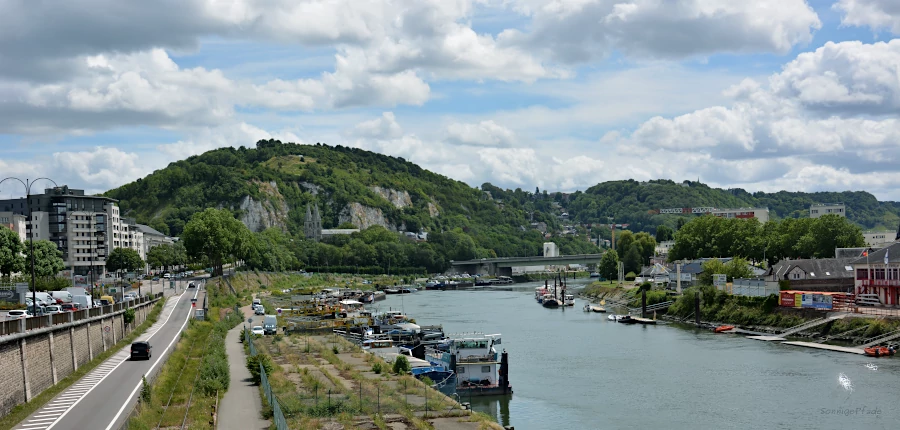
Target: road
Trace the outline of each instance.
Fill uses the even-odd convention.
[[[182,294],[169,296],[163,311],[155,324],[137,339],[149,340],[152,348],[152,360],[130,361],[130,346],[125,347],[15,427],[21,430],[78,429],[119,429],[127,419],[137,398],[142,376],[158,370],[179,338],[178,334],[184,329],[192,314],[191,300],[200,289],[179,290]]]

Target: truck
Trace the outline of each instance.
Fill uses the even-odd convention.
[[[277,317],[274,315],[265,315],[263,322],[263,329],[265,335],[273,335],[277,333]]]
[[[91,295],[88,294],[84,295],[72,295],[72,302],[80,309],[88,309],[93,307],[93,303]]]

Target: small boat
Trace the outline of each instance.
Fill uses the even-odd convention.
[[[887,356],[891,356],[895,354],[895,348],[889,347],[879,346],[881,347],[874,347],[864,348],[864,352],[866,356],[875,357]]]
[[[615,314],[612,314],[608,315],[607,319],[611,321],[617,321],[618,317],[619,316]]]
[[[607,312],[605,308],[598,306],[591,306],[590,309],[590,311],[598,313],[605,313]]]
[[[585,312],[590,312],[592,306],[588,303],[584,305],[583,310]]]
[[[722,325],[717,327],[712,330],[716,333],[720,333],[730,331],[732,330],[736,327],[732,325]]]
[[[564,298],[564,305],[567,306],[574,306],[575,302],[574,295],[568,294],[566,294]]]
[[[617,317],[616,322],[626,324],[636,324],[638,321],[629,315],[622,315]]]
[[[546,308],[557,308],[560,306],[560,302],[555,298],[551,297],[545,297],[542,303],[542,306]]]
[[[399,294],[401,290],[397,289],[390,288],[388,289],[384,289],[383,291],[387,294]]]
[[[590,278],[599,278],[600,276],[601,275],[597,272],[591,272],[590,274]]]

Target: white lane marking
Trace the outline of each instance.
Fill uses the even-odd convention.
[[[123,413],[125,409],[130,403],[132,398],[134,398],[138,391],[142,386],[142,381],[138,381],[138,382],[133,390],[123,403],[120,409],[106,428],[105,430],[111,430],[114,426],[116,422]],[[151,373],[154,368],[160,363],[161,358],[165,356],[166,352],[182,337],[176,334],[165,349],[163,351],[159,358],[153,363],[146,373]],[[185,327],[190,320],[193,308],[192,306],[181,328],[178,333],[182,333]],[[199,292],[199,288],[193,297],[196,298]]]
[[[49,403],[49,407],[53,409],[55,414],[62,414],[55,418],[44,418],[27,420],[28,423],[15,427],[20,430],[38,430],[35,426],[39,424],[41,429],[49,429],[58,424],[59,420],[70,411],[110,374],[119,366],[125,362],[130,354],[123,349],[109,358],[107,362],[94,369],[87,375],[81,379],[81,383],[87,383],[91,386],[87,391],[69,389]],[[147,331],[137,339],[149,340],[163,325],[167,324],[181,299],[181,295],[168,299],[162,313],[168,312],[164,321],[157,321],[151,328],[153,332]],[[44,412],[45,407],[36,412],[40,416],[48,416]],[[116,364],[110,367],[111,361]],[[63,411],[56,410],[65,407]],[[172,298],[176,300],[169,302]]]

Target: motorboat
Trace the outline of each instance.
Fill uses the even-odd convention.
[[[638,323],[638,321],[629,315],[620,315],[622,316],[617,316],[616,322],[626,324],[634,324]]]
[[[385,294],[399,294],[401,290],[397,289],[391,288],[387,288],[383,290]]]
[[[712,330],[716,333],[720,333],[727,332],[732,330],[736,327],[732,325],[722,325],[717,327]]]
[[[554,297],[553,297],[549,295],[545,296],[542,302],[542,306],[546,308],[557,308],[561,305],[560,304],[559,300]]]
[[[583,311],[586,312],[590,312],[592,306],[588,303],[586,303],[583,308]]]
[[[567,293],[564,297],[564,305],[567,306],[574,306],[575,304],[575,300],[574,295],[568,294]]]
[[[893,347],[879,346],[874,347],[864,348],[864,352],[866,356],[874,357],[891,356],[895,354],[895,350]]]
[[[608,315],[607,319],[611,321],[617,321],[618,315],[614,314],[609,314],[611,315]]]
[[[600,313],[605,313],[607,312],[606,309],[600,306],[590,306],[590,310],[591,312]]]

